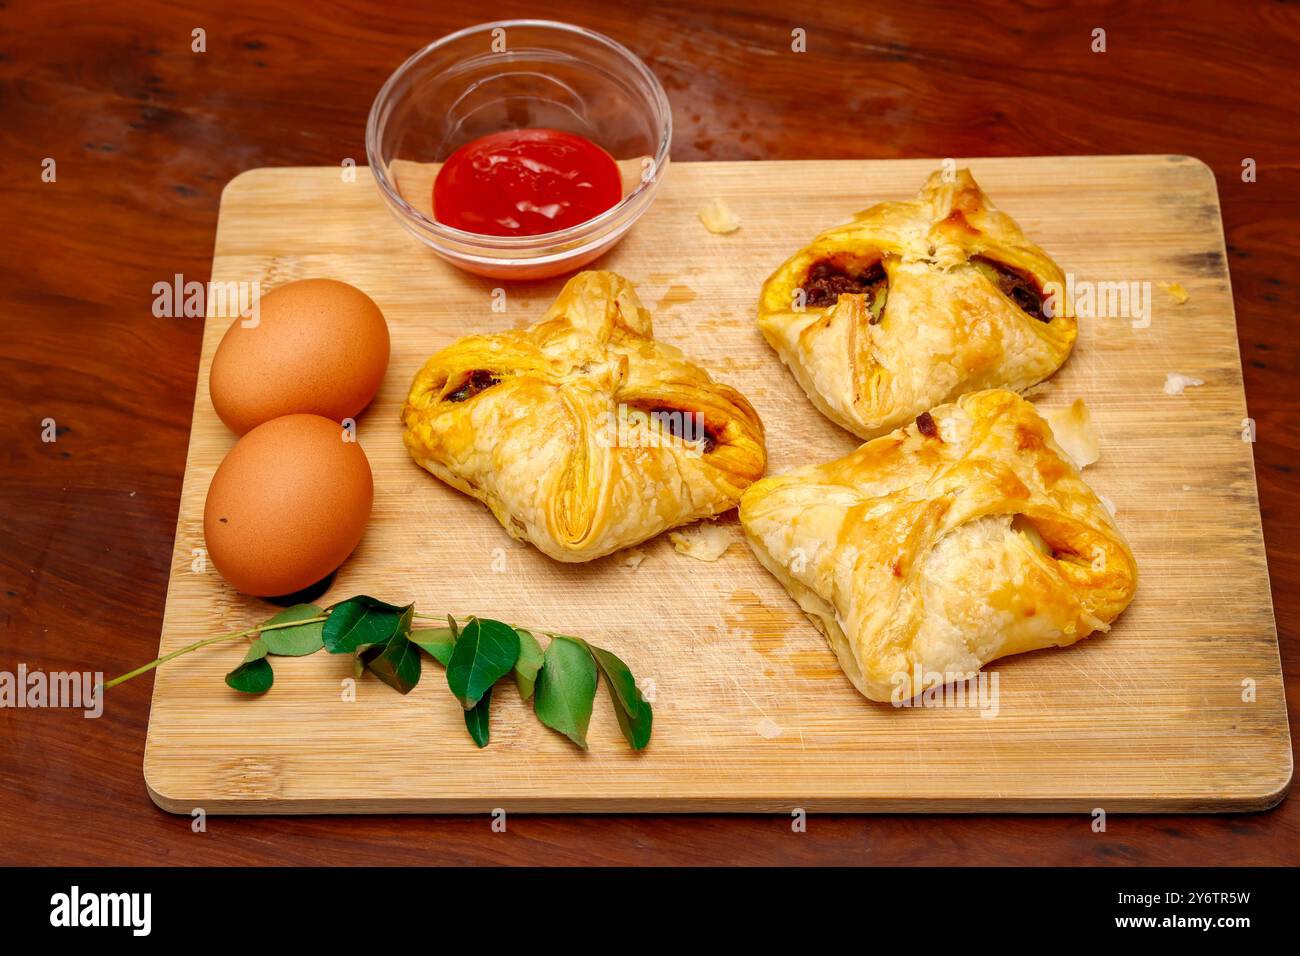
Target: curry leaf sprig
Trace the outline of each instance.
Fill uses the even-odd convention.
[[[618,656],[576,637],[538,632],[549,640],[544,649],[533,631],[491,619],[471,617],[462,625],[449,615],[444,626],[413,628],[414,620],[443,620],[415,612],[414,605],[398,606],[360,595],[323,609],[313,604],[294,605],[253,628],[196,642],[103,684],[106,690],[202,646],[242,637],[252,639],[242,662],[226,676],[226,683],[238,692],[261,695],[271,689],[275,675],[269,658],[304,656],[321,651],[352,656],[354,677],[369,672],[404,695],[412,691],[422,676],[422,652],[444,667],[449,688],[464,709],[466,728],[477,746],[486,747],[490,738],[490,710],[494,687],[511,677],[523,701],[533,700],[534,713],[541,722],[585,750],[599,676],[604,677],[621,732],[635,751],[648,746],[653,725],[652,709],[627,666]]]

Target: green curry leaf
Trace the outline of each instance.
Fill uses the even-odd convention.
[[[300,626],[264,631],[261,636],[271,654],[279,656],[307,656],[319,650],[323,647],[323,633],[326,622],[317,621]],[[267,625],[280,624],[322,616],[322,609],[312,604],[299,604],[286,609],[267,621]]]
[[[326,650],[333,654],[352,653],[367,645],[385,644],[404,627],[408,629],[414,605],[402,607],[388,604],[367,596],[358,596],[335,605],[324,625],[322,639]]]
[[[544,653],[538,641],[529,630],[516,628],[520,643],[520,651],[514,666],[514,676],[520,696],[525,702],[532,697],[537,679],[544,662]]]
[[[544,663],[537,682],[534,705],[535,714],[543,724],[563,734],[583,749],[587,748],[586,736],[592,712],[597,680],[597,669],[591,653],[583,641],[555,635],[544,652]]]
[[[461,630],[450,657],[446,671],[448,683],[453,693],[466,710],[472,709],[493,684],[512,669],[520,653],[520,638],[513,628],[501,622],[488,619],[472,618]]]
[[[483,748],[489,744],[489,719],[492,688],[489,687],[473,708],[465,712],[465,721],[467,729],[478,747]]]

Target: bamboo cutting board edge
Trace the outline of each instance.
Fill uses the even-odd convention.
[[[846,794],[841,786],[830,786],[819,792],[816,786],[797,787],[800,797],[788,789],[751,787],[742,796],[735,796],[724,788],[694,787],[676,796],[644,793],[634,796],[602,791],[601,786],[586,788],[581,796],[510,792],[508,808],[520,812],[559,812],[576,809],[586,812],[703,812],[782,812],[798,806],[811,812],[841,812],[852,811],[885,812],[911,811],[918,812],[1086,812],[1099,805],[1114,812],[1261,810],[1277,803],[1284,795],[1291,779],[1291,757],[1284,702],[1278,720],[1274,712],[1268,729],[1270,749],[1282,761],[1271,766],[1272,772],[1241,787],[1164,788],[1133,788],[1127,791],[1113,786],[1102,801],[1084,792],[1071,793],[1067,785],[1054,794],[1014,793],[1009,790],[974,787],[942,792],[910,787],[893,794],[870,793]],[[489,812],[495,805],[491,794],[391,795],[369,797],[362,795],[296,795],[281,799],[259,790],[257,761],[253,760],[242,770],[253,779],[248,796],[241,796],[237,785],[234,793],[220,796],[198,790],[187,793],[184,786],[178,787],[177,774],[184,775],[186,761],[175,762],[173,753],[165,760],[158,760],[161,737],[152,712],[144,771],[149,794],[161,808],[182,814],[199,805],[214,813],[250,813]],[[251,190],[262,201],[272,194],[265,188],[267,177],[278,183],[289,183],[288,176],[316,177],[307,192],[317,191],[324,172],[337,176],[337,170],[290,169],[251,170],[233,179],[223,194],[213,279],[218,282],[217,265],[224,260],[233,261],[249,254],[244,247],[264,241],[223,229],[227,224],[227,203],[241,204],[250,201],[240,194]],[[1180,157],[1060,157],[1035,160],[970,160],[976,174],[997,203],[1019,218],[1030,235],[1045,240],[1033,216],[1002,201],[1008,190],[989,170],[1018,163],[1027,165],[1060,164],[1067,168],[1071,162],[1097,165],[1149,163],[1153,165],[1194,163],[1209,173],[1201,162]],[[695,180],[689,200],[694,201],[707,193],[699,191],[699,177],[718,177],[721,194],[726,194],[726,181],[738,176],[741,180],[763,170],[786,175],[792,166],[810,170],[811,164],[772,163],[721,163],[717,164],[675,164],[656,205],[664,207],[673,187],[674,176]],[[1262,537],[1255,498],[1253,456],[1245,455],[1245,473],[1234,477],[1240,482],[1248,476],[1248,495],[1253,512],[1253,526],[1241,530],[1248,540],[1247,554],[1256,556],[1257,574],[1252,591],[1261,597],[1255,612],[1266,611],[1269,632],[1259,636],[1270,643],[1280,691],[1281,678],[1268,584],[1266,563],[1262,558]],[[178,525],[176,555],[188,562],[188,551],[183,549],[186,511],[184,501],[200,495],[207,483],[202,480],[202,488],[191,487],[191,466],[197,451],[195,445],[201,417],[213,417],[206,396],[206,369],[211,356],[213,328],[207,329],[195,411],[195,428],[191,434],[191,445],[187,458],[186,483]],[[1226,321],[1231,334],[1233,368],[1226,384],[1240,395],[1240,356],[1237,348],[1221,227],[1219,223],[1217,193],[1210,173],[1207,199],[1213,204],[1214,242],[1219,251],[1221,292],[1226,298]],[[377,196],[372,196],[375,215],[383,221],[361,220],[362,245],[377,241],[381,251],[389,240],[383,233],[397,228],[380,205]],[[921,160],[824,163],[817,166],[847,170],[855,164],[870,172],[886,166],[933,167],[934,162]],[[294,255],[271,256],[266,285],[296,277]],[[162,673],[155,684],[155,712],[170,690],[172,678]],[[674,335],[664,332],[659,312],[643,286],[642,295],[656,317],[657,334],[669,341],[675,341]],[[723,380],[730,380],[728,371],[716,367],[726,362],[702,357],[701,362]],[[742,314],[719,321],[742,333],[749,318]],[[709,574],[705,565],[696,566],[671,568],[670,574]],[[282,211],[274,214],[275,223],[270,230],[274,238],[276,231],[292,232],[292,227],[284,225]],[[168,619],[164,627],[163,646],[169,648],[166,636],[173,617],[172,590],[169,586]],[[608,266],[624,271],[637,282],[636,267],[616,260]],[[547,302],[540,295],[527,319],[533,321]],[[358,188],[373,189],[363,170],[358,170]],[[690,225],[683,222],[682,210],[678,210],[673,223],[680,229]],[[774,374],[788,375],[773,355]],[[326,238],[323,256],[338,255],[329,249],[330,239]],[[685,343],[686,352],[698,358],[698,350]],[[645,231],[651,215],[633,231]],[[414,249],[397,249],[414,260]],[[661,730],[657,730],[654,746],[662,745]],[[176,584],[179,564],[174,564],[172,585]],[[336,589],[329,594],[331,600],[345,595]],[[293,763],[291,759],[272,764],[279,768]],[[310,261],[302,267],[308,270],[321,267]],[[452,281],[466,281],[447,269]],[[415,244],[402,234],[397,242]],[[617,249],[608,259],[620,259]],[[1051,215],[1050,207],[1043,210],[1044,218]],[[597,707],[598,721],[602,703],[598,698]],[[821,223],[826,226],[847,216]],[[919,176],[908,191],[914,191]],[[630,236],[622,248],[630,247]],[[1051,242],[1043,241],[1051,252]],[[361,589],[348,587],[347,593]],[[758,222],[751,221],[757,233]],[[376,465],[377,485],[380,467]],[[1244,410],[1244,395],[1239,402]],[[298,254],[300,260],[311,257]],[[404,381],[398,390],[404,392]],[[1042,654],[1066,653],[1049,651]]]

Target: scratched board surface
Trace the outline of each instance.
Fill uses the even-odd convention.
[[[1081,320],[1078,345],[1063,370],[1031,396],[1046,408],[1085,398],[1101,436],[1102,458],[1084,474],[1113,507],[1141,567],[1137,599],[1107,635],[994,663],[998,696],[984,706],[899,709],[866,701],[852,689],[820,635],[743,544],[733,513],[719,522],[735,543],[712,564],[677,554],[665,536],[644,545],[638,566],[623,553],[579,567],[559,564],[509,538],[485,508],[415,467],[402,446],[398,412],[412,378],[427,356],[465,333],[524,326],[542,315],[564,280],[507,286],[505,311],[493,311],[493,282],[460,274],[405,234],[385,210],[365,170],[350,184],[334,169],[257,169],[236,177],[223,194],[212,280],[259,282],[264,290],[297,278],[327,276],[357,284],[379,303],[392,329],[392,364],[376,401],[359,419],[359,436],[376,476],[375,510],[365,537],[322,601],[366,593],[431,612],[474,613],[582,635],[617,652],[654,691],[654,739],[645,753],[628,752],[602,686],[585,754],[532,718],[512,688],[495,695],[491,746],[476,749],[437,664],[407,698],[367,676],[347,703],[340,688],[351,662],[326,655],[277,661],[275,688],[261,699],[241,698],[222,683],[243,648],[211,647],[165,666],[157,674],[143,771],[152,797],[167,810],[246,813],[554,811],[866,811],[1247,810],[1275,804],[1290,783],[1291,754],[1255,485],[1217,193],[1211,171],[1186,156],[971,159],[979,183],[1079,282],[1150,282],[1150,299],[1127,315]],[[597,264],[630,277],[655,317],[655,333],[746,393],[766,424],[771,473],[842,455],[857,442],[819,416],[754,327],[755,300],[765,276],[815,233],[878,201],[913,195],[937,160],[675,164],[653,207],[625,240]],[[207,320],[161,647],[162,652],[266,618],[270,608],[193,569],[207,485],[233,440],[208,399],[208,368],[229,319]],[[712,199],[723,198],[743,223],[732,235],[710,235],[696,215]],[[1202,381],[1175,395],[1164,391],[1169,373]]]

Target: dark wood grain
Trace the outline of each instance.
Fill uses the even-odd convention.
[[[157,646],[202,333],[198,320],[153,318],[151,285],[176,273],[207,279],[221,187],[247,167],[364,162],[363,129],[371,98],[389,72],[420,43],[482,19],[547,14],[608,32],[645,58],[670,92],[677,129],[672,155],[680,160],[1186,152],[1207,161],[1219,179],[1249,407],[1257,423],[1256,466],[1290,709],[1300,711],[1300,337],[1300,108],[1300,7],[1282,3],[1103,4],[1088,10],[1016,5],[712,3],[701,1],[623,7],[608,3],[273,3],[263,0],[187,6],[144,0],[120,4],[0,3],[0,141],[6,161],[0,202],[5,238],[0,254],[0,670],[100,667],[111,674],[151,658]],[[151,681],[124,684],[99,721],[61,710],[0,710],[0,863],[52,864],[145,863],[881,863],[1272,864],[1300,862],[1300,804],[1290,799],[1270,813],[1237,817],[1112,817],[1106,834],[1093,834],[1086,817],[817,817],[798,835],[785,817],[512,817],[507,834],[493,834],[487,818],[210,818],[206,834],[150,804],[140,774]],[[806,29],[808,53],[790,53],[791,29]],[[207,30],[207,53],[190,52],[192,28]],[[41,420],[57,420],[58,442],[41,442]],[[1107,30],[1107,53],[1090,51],[1095,27]],[[41,161],[57,160],[57,182],[41,182]],[[1242,182],[1242,159],[1257,160],[1258,181]]]

